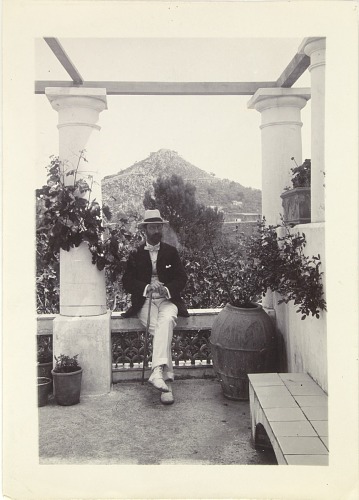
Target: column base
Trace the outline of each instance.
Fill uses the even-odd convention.
[[[81,393],[85,395],[98,395],[110,392],[112,379],[111,344],[111,328],[110,324],[111,316],[111,312],[109,311],[101,316],[83,317],[68,317],[59,315],[54,319],[53,326],[53,351],[55,356],[62,354],[73,356],[77,354],[79,363],[83,369],[82,384]]]

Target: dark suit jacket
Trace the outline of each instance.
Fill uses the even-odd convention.
[[[146,285],[151,282],[152,270],[152,265],[150,256],[148,250],[144,250],[144,244],[141,244],[136,250],[132,251],[129,257],[126,270],[123,277],[123,285],[126,292],[131,294],[131,300],[132,306],[121,316],[126,317],[135,316],[142,307],[145,301],[145,297],[143,295]],[[168,289],[171,296],[171,301],[178,307],[178,316],[189,316],[188,312],[184,303],[180,296],[180,293],[186,285],[187,279],[186,273],[176,248],[168,244],[161,242],[157,258],[157,270],[158,278]]]

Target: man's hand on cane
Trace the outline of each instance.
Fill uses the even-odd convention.
[[[160,294],[161,297],[167,297],[168,295],[167,291],[162,282],[155,280],[150,284],[148,285],[147,292],[154,292]]]

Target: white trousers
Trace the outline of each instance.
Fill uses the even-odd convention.
[[[157,366],[164,365],[164,380],[174,380],[174,376],[172,360],[171,346],[174,326],[175,326],[178,313],[178,307],[166,298],[153,298],[151,307],[150,316],[149,332],[153,336],[152,363],[152,370]],[[147,326],[149,303],[148,297],[138,314],[138,318],[145,327]],[[149,379],[151,381],[152,374]]]

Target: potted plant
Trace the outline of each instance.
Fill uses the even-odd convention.
[[[82,374],[83,371],[77,360],[78,354],[72,357],[62,354],[61,353],[58,357],[54,356],[55,360],[55,366],[52,371],[54,387],[54,394],[57,404],[65,406],[73,405],[79,403],[80,399]]]
[[[80,161],[87,161],[84,155],[84,151],[80,151],[78,164],[76,169],[66,170],[66,165],[57,157],[52,157],[48,167],[47,184],[36,191],[38,211],[37,218],[37,241],[41,240],[42,245],[40,247],[43,254],[43,261],[46,265],[50,263],[58,264],[58,257],[60,249],[67,251],[86,242],[92,255],[92,262],[99,270],[103,270],[106,265],[112,274],[121,272],[124,268],[129,247],[132,240],[139,239],[139,234],[134,235],[127,229],[131,222],[130,218],[121,218],[118,226],[110,230],[105,227],[102,217],[110,221],[112,217],[110,209],[107,205],[101,205],[94,199],[90,200],[94,181],[91,175],[87,176],[87,180],[83,178],[77,179]],[[69,184],[68,177],[72,180]]]
[[[44,377],[37,377],[38,399],[38,406],[41,407],[46,405],[48,401],[48,397],[50,392],[52,381],[50,378]]]
[[[281,195],[284,214],[284,220],[288,223],[293,225],[298,224],[302,224],[311,222],[311,159],[307,159],[301,164],[291,169],[292,175],[292,188],[286,187],[284,191]],[[295,161],[294,157],[290,158]]]
[[[75,169],[66,168],[66,162],[61,161],[58,156],[51,156],[50,163],[47,167],[47,184],[36,190],[37,206],[36,218],[37,224],[36,232],[37,252],[37,304],[39,312],[57,313],[59,309],[59,293],[58,278],[59,256],[60,250],[68,251],[73,248],[87,246],[91,254],[91,261],[100,271],[105,268],[107,281],[112,285],[118,282],[118,277],[124,270],[129,252],[141,237],[138,232],[133,233],[130,229],[133,221],[137,219],[136,215],[119,218],[118,224],[108,224],[112,217],[109,207],[105,204],[101,206],[95,199],[91,199],[94,179],[90,174],[85,178],[79,178],[78,172],[81,160],[86,162],[84,151],[80,151],[78,163]]]
[[[37,377],[46,377],[52,380],[52,375],[51,373],[53,366],[52,336],[48,335],[43,335],[37,338]]]
[[[232,246],[228,244],[219,251],[212,248],[214,260],[228,303],[220,312],[213,324],[210,341],[214,368],[219,379],[225,396],[231,399],[248,399],[248,373],[269,372],[276,370],[276,333],[272,321],[258,302],[268,289],[281,295],[278,303],[293,301],[298,307],[297,311],[304,319],[310,314],[318,318],[321,310],[326,309],[321,279],[320,256],[306,257],[303,251],[306,242],[304,233],[294,233],[284,221],[278,226],[267,226],[264,219],[258,223],[257,228],[252,235],[240,235],[236,244]]]

